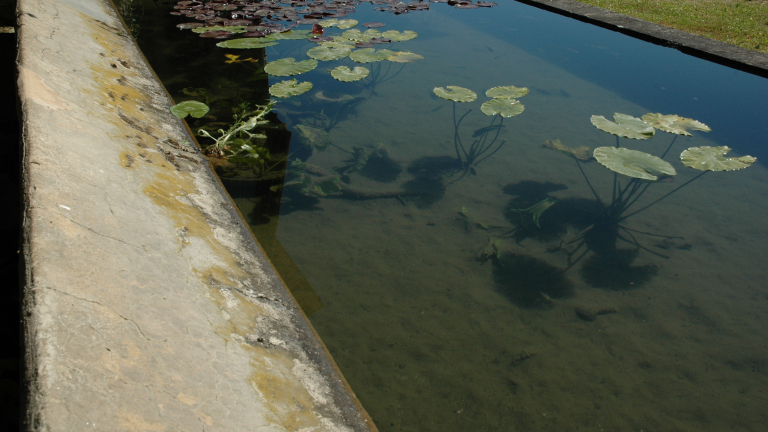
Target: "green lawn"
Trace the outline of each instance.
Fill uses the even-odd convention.
[[[768,53],[768,0],[578,0],[582,2],[627,15],[743,47]]]

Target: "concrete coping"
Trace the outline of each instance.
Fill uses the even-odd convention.
[[[28,430],[189,431],[373,431],[375,426],[350,389],[314,330],[258,245],[183,124],[168,111],[172,103],[108,0],[19,0],[18,5],[18,80],[22,118],[24,215],[23,228],[24,293],[23,302],[27,404],[26,426]]]
[[[674,48],[684,53],[709,61],[756,75],[768,78],[768,54],[740,47],[635,18],[573,0],[516,0],[516,1],[618,32],[659,45]]]

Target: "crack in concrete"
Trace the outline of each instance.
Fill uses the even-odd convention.
[[[117,238],[104,234],[100,233],[97,231],[68,217],[63,213],[60,212],[59,214],[66,219],[76,225],[77,225],[102,237],[111,239],[118,242],[142,251],[144,250],[142,247],[134,245]]]

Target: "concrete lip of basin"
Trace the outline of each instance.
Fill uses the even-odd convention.
[[[22,114],[24,219],[23,226],[24,293],[23,302],[27,404],[26,427],[31,430],[79,430],[364,431],[377,430],[343,378],[316,333],[258,245],[183,124],[168,111],[172,103],[108,0],[18,1],[18,81]]]

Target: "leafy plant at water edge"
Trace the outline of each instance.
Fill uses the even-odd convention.
[[[233,162],[240,162],[263,167],[269,157],[269,152],[264,146],[266,135],[259,133],[251,133],[257,126],[265,126],[270,123],[265,117],[272,109],[276,102],[270,101],[266,106],[256,106],[252,111],[247,104],[241,104],[239,112],[234,115],[234,121],[228,130],[218,129],[220,137],[214,137],[207,131],[199,128],[198,135],[214,140],[214,144],[205,148],[204,153],[209,156],[227,159]]]

